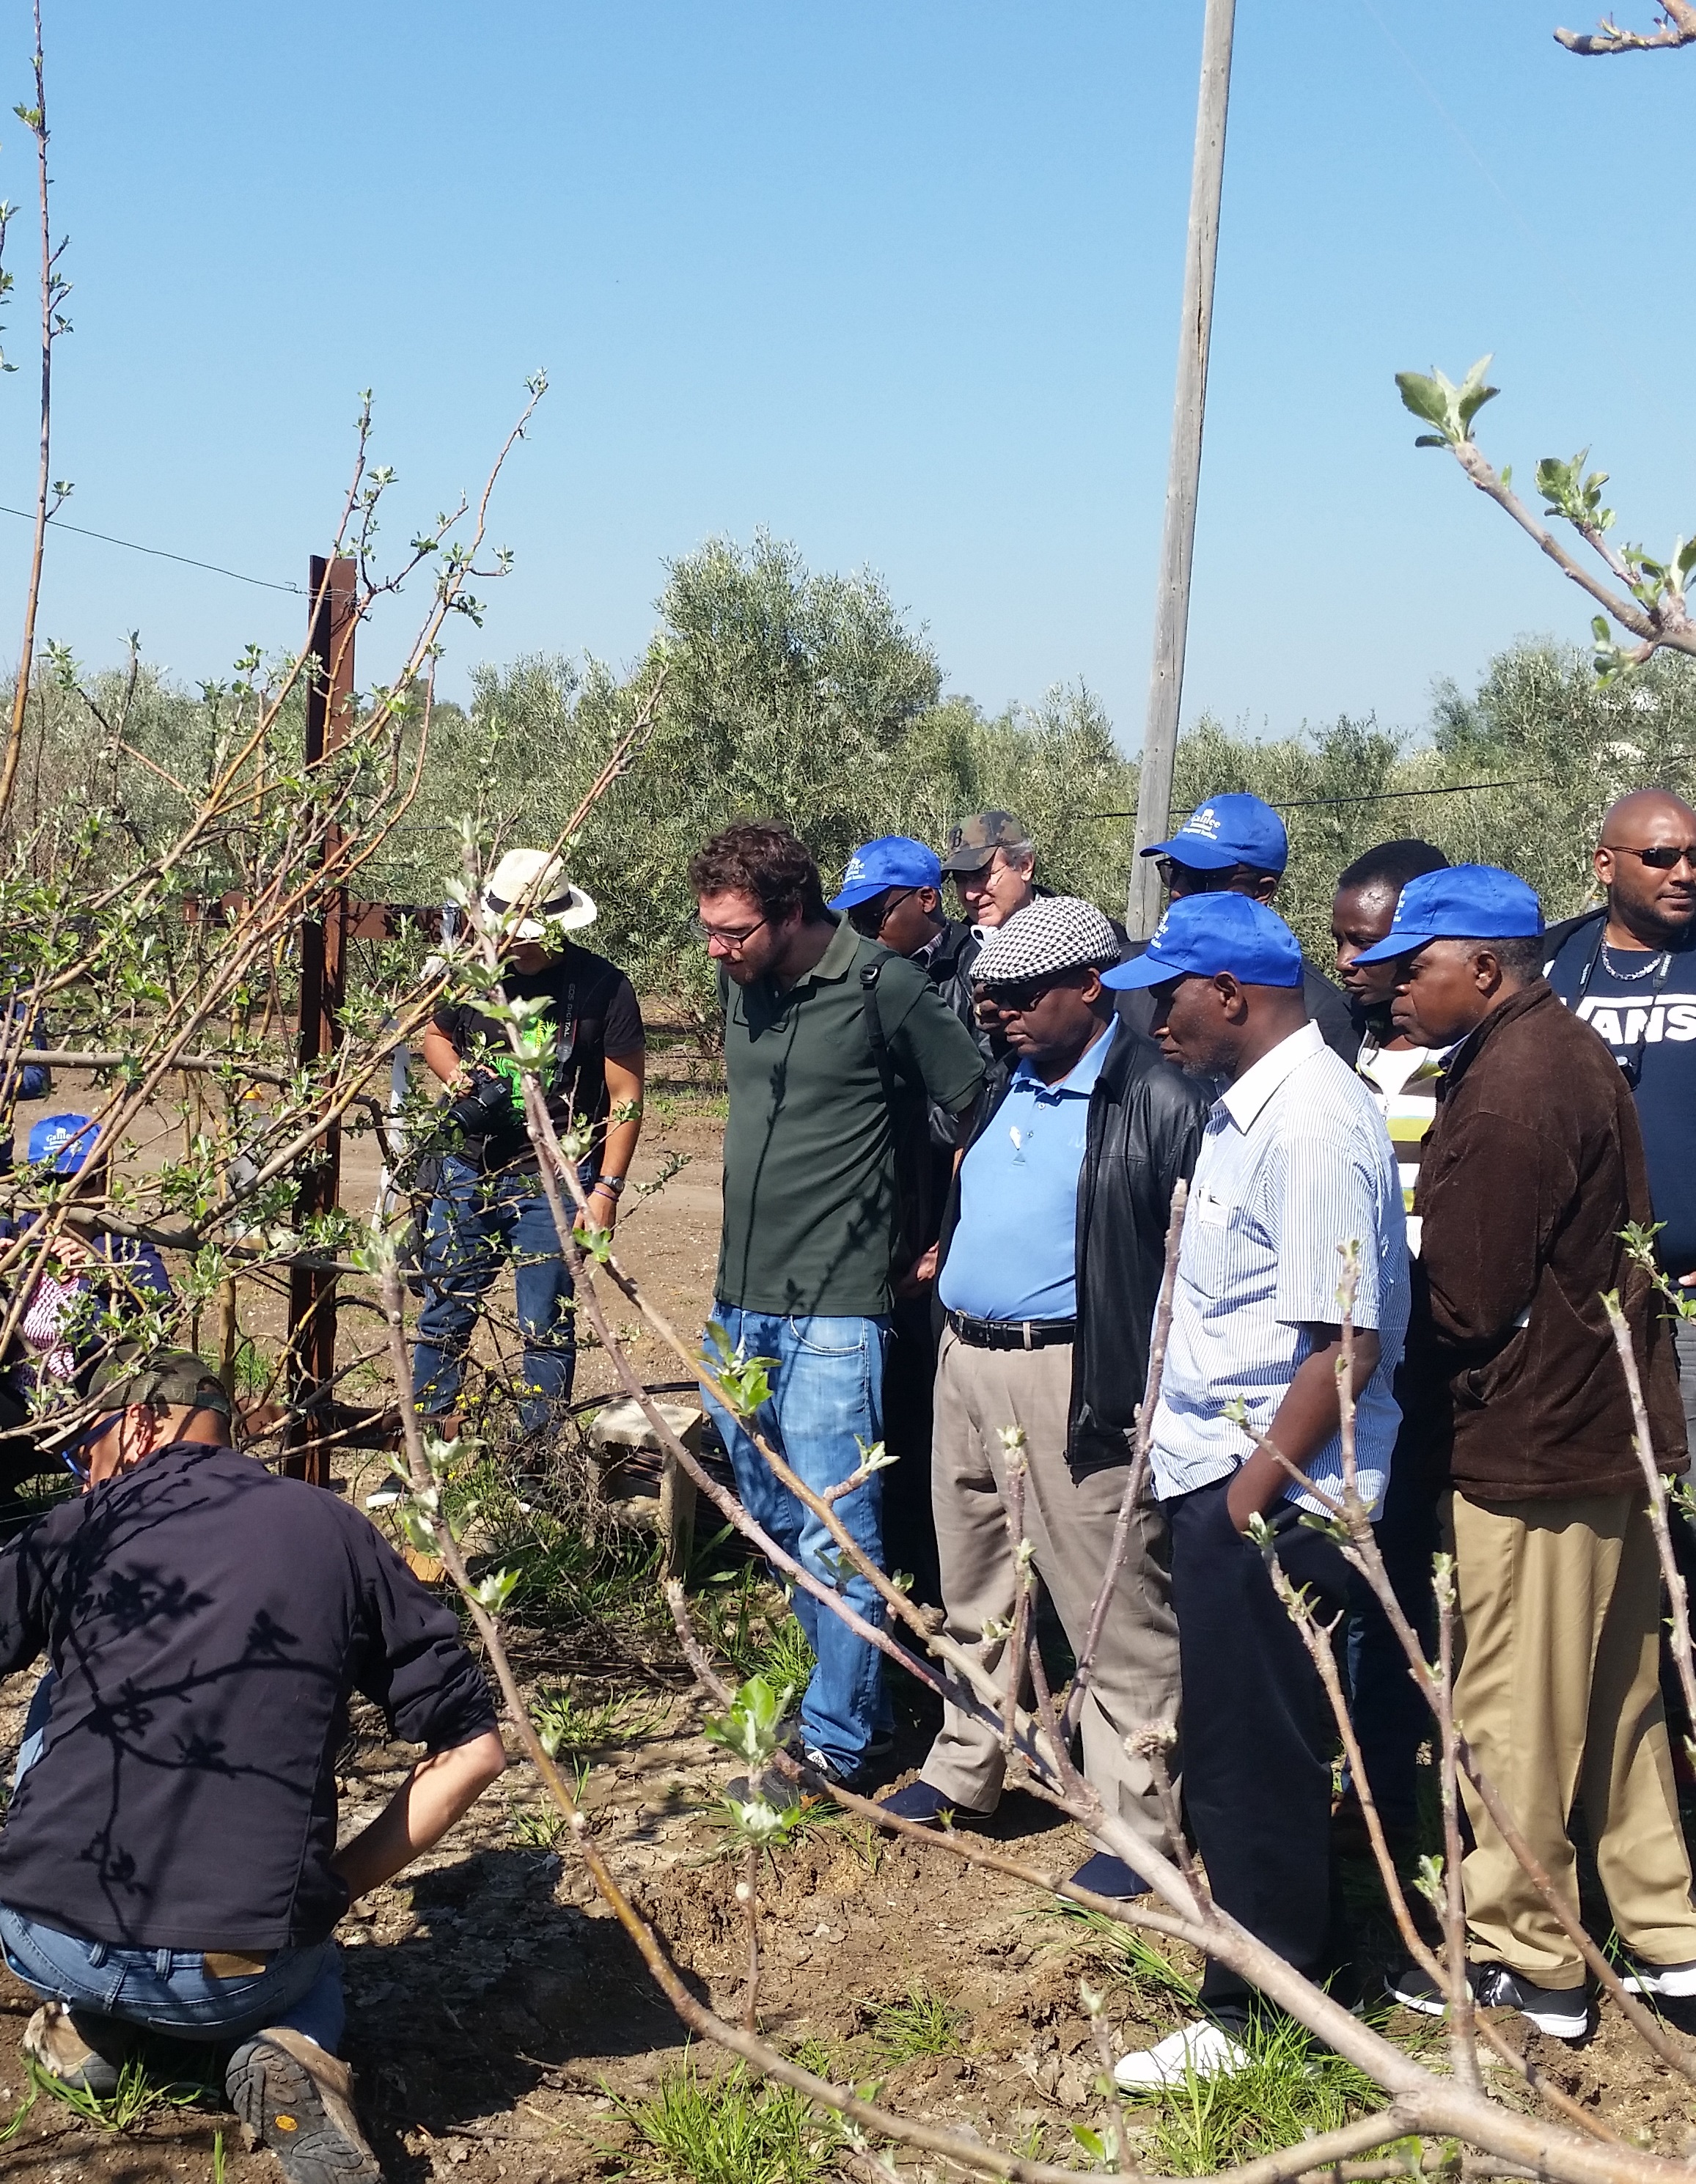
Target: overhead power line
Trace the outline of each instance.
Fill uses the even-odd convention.
[[[1342,795],[1281,800],[1264,800],[1277,811],[1337,806],[1447,795],[1531,785],[1548,785],[1565,777],[1559,775],[1535,776]],[[1087,815],[1097,820],[1135,818],[1135,811],[1107,811]],[[1691,760],[1696,753],[1674,752],[1663,755],[1660,763],[1669,765]]]
[[[55,516],[52,520],[52,529],[75,533],[157,558],[164,558],[253,586],[304,596],[305,588],[295,583],[260,578],[191,557],[91,530]],[[34,522],[35,513],[0,505],[0,512]]]

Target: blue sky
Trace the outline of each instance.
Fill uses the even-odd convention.
[[[47,0],[55,170],[76,332],[60,347],[54,471],[77,484],[70,520],[265,577],[297,580],[338,503],[359,388],[376,391],[379,453],[399,471],[395,538],[480,476],[538,364],[553,387],[499,495],[493,531],[518,557],[479,632],[455,633],[446,687],[476,658],[583,648],[625,662],[651,629],[664,561],[714,533],[792,538],[814,566],[872,566],[935,644],[951,685],[993,707],[1081,677],[1140,744],[1169,414],[1202,0],[738,0],[738,5],[370,0],[359,9]],[[1696,297],[1676,257],[1696,56],[1574,59],[1548,34],[1586,0],[1243,0],[1238,37],[1186,705],[1277,733],[1347,710],[1417,727],[1436,676],[1468,677],[1517,632],[1586,633],[1584,604],[1439,455],[1414,452],[1391,374],[1494,351],[1504,394],[1481,421],[1486,445],[1520,465],[1593,442],[1630,534],[1664,543],[1696,522],[1695,432],[1682,415]],[[42,626],[99,664],[138,626],[147,654],[187,682],[222,672],[243,642],[298,643],[300,602],[67,536],[53,552]],[[27,507],[34,476],[29,212],[9,240],[8,378],[0,384],[0,502]],[[21,0],[0,0],[0,114],[25,94],[29,25]],[[29,138],[8,114],[0,130],[0,191],[27,207],[34,186]],[[0,600],[20,601],[28,526],[0,515]],[[393,663],[373,640],[360,679]]]

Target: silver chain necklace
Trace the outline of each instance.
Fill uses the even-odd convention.
[[[1649,977],[1668,961],[1664,953],[1649,955],[1641,969],[1630,972],[1621,972],[1613,960],[1613,950],[1604,939],[1601,951],[1604,966],[1610,976],[1621,983],[1635,983]]]

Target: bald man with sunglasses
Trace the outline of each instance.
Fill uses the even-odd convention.
[[[1592,863],[1605,900],[1601,907],[1549,928],[1546,976],[1559,997],[1604,1039],[1633,1089],[1644,1144],[1662,1268],[1671,1278],[1696,1292],[1696,1159],[1693,1159],[1693,1120],[1696,1120],[1696,810],[1668,790],[1648,788],[1618,799],[1604,816]],[[1687,1422],[1696,1430],[1696,1323],[1679,1328],[1680,1382]]]

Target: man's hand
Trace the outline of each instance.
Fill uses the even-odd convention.
[[[1268,1505],[1279,1496],[1285,1474],[1275,1472],[1270,1479],[1257,1483],[1246,1463],[1233,1477],[1227,1490],[1226,1509],[1232,1525],[1240,1535],[1246,1535],[1252,1516],[1264,1514]]]
[[[611,1232],[616,1228],[620,1196],[599,1182],[588,1194],[586,1217],[590,1225]]]
[[[1304,1470],[1313,1457],[1340,1431],[1340,1413],[1336,1383],[1342,1340],[1341,1327],[1314,1324],[1306,1329],[1314,1346],[1296,1370],[1282,1402],[1265,1431],[1265,1436],[1297,1470]],[[1252,1515],[1264,1513],[1297,1484],[1285,1467],[1257,1446],[1244,1462],[1227,1489],[1226,1510],[1237,1531],[1245,1535]],[[1381,1354],[1380,1337],[1375,1329],[1355,1329],[1353,1337],[1353,1395],[1357,1401],[1377,1368]]]

